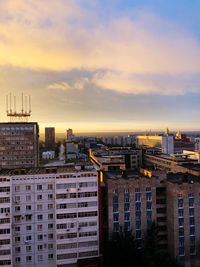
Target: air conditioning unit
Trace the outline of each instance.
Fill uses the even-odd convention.
[[[66,189],[67,193],[69,190],[70,189]]]
[[[65,230],[67,231],[67,232],[71,230],[69,228]]]
[[[8,214],[10,213],[6,213],[6,216],[10,215]]]

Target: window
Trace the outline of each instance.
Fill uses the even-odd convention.
[[[37,200],[42,200],[42,195],[37,195]]]
[[[31,185],[26,185],[26,191],[30,191],[31,189]]]
[[[20,210],[20,206],[15,206],[15,212],[19,212]]]
[[[151,191],[151,187],[147,187],[146,190],[147,192]]]
[[[43,245],[38,245],[38,251],[41,251],[43,249]]]
[[[42,185],[37,185],[37,189],[38,191],[42,190]]]
[[[53,254],[48,254],[48,259],[53,259]]]
[[[190,217],[189,219],[190,223],[190,225],[194,225],[195,224],[195,220],[194,217]]]
[[[135,201],[141,201],[141,193],[135,193]]]
[[[53,224],[48,224],[48,229],[52,229],[53,228]]]
[[[20,190],[20,186],[15,186],[15,192],[19,192]]]
[[[42,210],[43,207],[42,204],[38,204],[40,205],[37,205],[37,210]]]
[[[26,201],[31,201],[31,195],[26,195]]]
[[[20,226],[16,226],[15,229],[16,232],[19,232],[20,230]]]
[[[53,244],[48,244],[48,248],[49,250],[53,249]]]
[[[20,202],[20,196],[15,196],[15,202]]]
[[[30,235],[28,236],[26,236],[26,240],[29,241],[33,240],[32,239],[32,236]]]
[[[29,226],[26,226],[26,230],[28,231],[32,230],[32,226],[31,225],[27,225]]]
[[[26,210],[31,210],[32,206],[31,208],[31,205],[27,205],[26,208]]]
[[[189,208],[189,216],[194,216],[194,208]]]
[[[48,214],[48,219],[53,219],[53,214]]]
[[[16,244],[17,243],[20,242],[20,236],[16,236],[15,239]]]
[[[48,184],[48,190],[52,190],[53,188],[53,184]]]
[[[48,209],[53,209],[53,204],[48,204]]]
[[[48,234],[48,239],[53,239],[53,234],[51,233],[52,234]]]
[[[53,199],[53,194],[48,194],[48,199]]]
[[[26,256],[26,262],[28,262],[32,261],[32,256]]]
[[[20,257],[16,257],[15,260],[16,262],[20,262],[21,260],[21,258]],[[7,265],[7,264],[6,263],[6,265]]]
[[[179,228],[179,236],[184,236],[184,228]]]
[[[39,242],[41,240],[43,240],[43,235],[41,233],[39,236],[38,234],[38,238]]]
[[[41,214],[37,216],[38,220],[39,221],[43,220],[43,214],[42,216]]]
[[[21,249],[20,247],[15,247],[15,251],[16,253],[20,253]]]
[[[32,219],[32,214],[27,214],[29,215],[25,215],[26,219],[26,221],[31,221]]]
[[[32,248],[31,246],[26,246],[26,252],[31,252]]]
[[[40,224],[38,225],[37,226],[38,231],[41,231],[43,226],[43,225]]]
[[[195,233],[195,227],[194,226],[190,226],[190,235],[194,235]]]
[[[183,209],[178,209],[178,215],[179,217],[183,217],[184,211]]]
[[[43,255],[38,255],[38,261],[42,261],[43,259]]]

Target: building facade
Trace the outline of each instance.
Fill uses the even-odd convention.
[[[21,122],[23,123],[17,122],[9,123],[0,123],[0,167],[9,169],[21,167],[25,168],[34,167],[38,167],[39,157],[39,150],[38,146],[39,134],[39,128],[37,123],[33,122]]]
[[[53,127],[47,127],[49,128],[45,128],[45,148],[50,150],[55,149],[55,128]]]
[[[81,259],[95,258],[99,256],[99,199],[100,195],[99,190],[99,181],[98,174],[91,165],[84,165],[73,168],[58,167],[56,168],[37,168],[26,170],[19,170],[2,171],[0,175],[1,182],[0,189],[0,265],[7,266],[53,266],[77,266],[77,262]]]
[[[106,231],[109,239],[113,234],[122,231],[132,231],[138,245],[140,248],[143,239],[148,227],[155,221],[158,228],[158,249],[168,251],[173,257],[178,259],[178,261],[186,266],[200,266],[200,253],[199,249],[200,243],[200,207],[199,203],[200,181],[198,177],[188,173],[168,173],[161,171],[150,171],[142,169],[140,174],[135,172],[104,172],[104,176],[105,192],[105,210],[108,216],[103,216],[104,220],[103,225],[105,233]]]

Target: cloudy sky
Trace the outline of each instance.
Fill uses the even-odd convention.
[[[10,92],[17,97],[19,107],[21,92],[32,97],[32,121],[38,121],[42,132],[45,126],[55,126],[58,133],[70,127],[77,131],[106,131],[111,130],[128,131],[152,129],[163,129],[167,126],[171,129],[200,130],[200,15],[200,0],[194,0],[61,0],[41,1],[29,0],[0,0],[0,118],[2,122],[7,120],[5,113],[6,107],[5,96]]]

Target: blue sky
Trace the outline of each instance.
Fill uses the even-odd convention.
[[[152,129],[162,130],[167,126],[173,130],[181,129],[186,130],[200,130],[199,124],[200,110],[199,104],[200,96],[200,19],[199,15],[200,7],[200,1],[142,0],[138,1],[102,0],[66,0],[50,1],[47,6],[45,0],[37,2],[32,0],[0,1],[0,11],[2,15],[0,19],[0,91],[2,96],[0,103],[1,120],[6,122],[5,109],[5,96],[11,91],[19,99],[22,91],[26,94],[32,96],[33,120],[39,122],[41,131],[47,126],[55,126],[59,133],[70,127],[77,131],[106,131],[110,130],[125,131]]]

